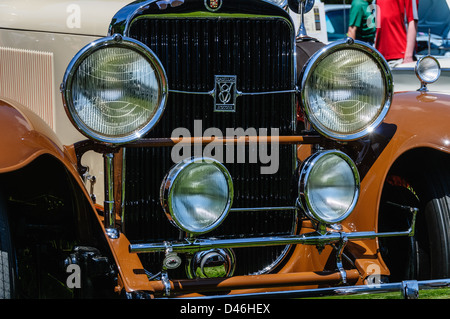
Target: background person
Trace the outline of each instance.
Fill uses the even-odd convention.
[[[377,0],[377,27],[375,46],[385,58],[392,68],[400,64],[414,61],[414,52],[416,45],[417,26],[418,16],[418,0]]]
[[[353,0],[351,6],[349,17],[349,26],[347,35],[354,39],[363,41],[373,45],[376,32],[376,27],[372,10],[371,6],[368,5],[371,4],[372,0]]]

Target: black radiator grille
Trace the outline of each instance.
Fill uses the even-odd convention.
[[[293,90],[294,86],[292,40],[290,27],[283,19],[215,19],[211,18],[165,19],[138,18],[131,25],[128,35],[148,45],[159,57],[167,73],[170,90],[197,92],[207,92],[214,89],[214,75],[237,75],[237,90],[244,92],[263,92]],[[281,135],[289,135],[293,133],[294,99],[293,93],[281,93],[237,97],[236,112],[213,112],[213,100],[211,96],[179,93],[170,93],[166,109],[161,120],[147,137],[170,137],[174,128],[185,127],[194,135],[194,120],[202,120],[203,131],[210,127],[218,128],[225,134],[227,128],[269,128],[278,128]],[[126,149],[126,170],[124,230],[131,242],[155,242],[180,239],[184,236],[168,222],[159,203],[159,187],[164,176],[173,164],[170,147]],[[260,175],[260,164],[249,163],[247,155],[245,164],[225,164],[233,178],[235,193],[233,207],[269,207],[294,205],[292,193],[295,151],[292,145],[279,145],[279,171],[272,175]],[[232,212],[221,226],[207,236],[243,237],[290,234],[294,225],[293,211],[270,211],[266,212]],[[236,275],[257,272],[269,265],[281,255],[285,248],[284,246],[253,249],[236,249],[237,261]],[[141,260],[150,271],[158,271],[161,264],[161,254],[141,254]]]
[[[237,90],[246,93],[294,90],[293,57],[291,34],[288,24],[283,20],[235,19],[231,20],[206,18],[202,19],[187,18],[183,19],[147,19],[141,18],[132,23],[129,35],[148,45],[160,59],[166,71],[170,90],[198,92],[210,92],[214,87],[214,75],[237,75]],[[225,132],[225,128],[267,128],[274,127],[280,129],[280,134],[291,134],[293,129],[293,93],[252,96],[242,96],[237,98],[236,113],[221,113],[213,112],[213,99],[208,96],[171,93],[163,118],[150,134],[153,138],[170,135],[173,129],[182,126],[193,132],[193,119],[204,119],[206,127],[216,127]]]

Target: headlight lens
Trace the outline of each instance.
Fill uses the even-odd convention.
[[[163,67],[152,51],[139,42],[116,35],[98,40],[85,47],[74,57],[65,74],[62,86],[63,98],[67,113],[76,127],[85,135],[98,141],[116,144],[126,143],[139,138],[150,130],[158,121],[165,107],[168,88],[166,76]]]
[[[164,179],[161,188],[161,203],[167,216],[171,222],[180,229],[192,234],[200,234],[208,232],[217,227],[226,217],[232,204],[233,194],[233,186],[231,177],[227,169],[219,162],[213,159],[205,158],[192,158],[181,162],[174,166]]]
[[[346,42],[342,41],[328,45],[313,55],[304,69],[302,76],[302,102],[307,118],[317,131],[326,136],[338,140],[355,140],[370,133],[375,127],[379,125],[386,115],[391,103],[393,90],[392,74],[384,58],[373,48],[361,42],[351,40]]]
[[[431,56],[425,56],[418,60],[415,67],[415,71],[418,78],[423,82],[428,84],[436,81],[440,76],[441,70],[440,65],[437,59]]]
[[[339,222],[345,219],[352,211],[358,200],[360,183],[359,175],[355,165],[349,157],[340,151],[332,150],[317,153],[308,158],[303,164],[300,171],[299,192],[299,201],[306,214],[311,218],[319,222],[327,224],[331,224]]]

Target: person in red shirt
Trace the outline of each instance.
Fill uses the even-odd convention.
[[[376,0],[377,10],[376,17],[377,29],[375,46],[390,64],[392,68],[399,64],[411,62],[414,60],[414,52],[416,45],[417,26],[418,16],[418,0]]]

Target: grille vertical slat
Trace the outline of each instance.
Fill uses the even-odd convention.
[[[292,31],[290,26],[284,19],[198,18],[149,18],[144,17],[133,20],[128,35],[146,44],[160,59],[166,71],[170,90],[197,92],[207,92],[214,89],[214,75],[237,75],[237,89],[246,92],[265,92],[277,90],[290,90],[294,89]],[[169,137],[175,128],[184,127],[194,134],[194,120],[202,120],[203,131],[210,127],[218,128],[225,134],[227,128],[261,129],[279,128],[282,135],[292,134],[294,96],[290,93],[241,96],[237,99],[236,112],[214,112],[212,96],[195,94],[170,93],[163,117],[148,137]],[[159,187],[164,176],[173,164],[169,147],[143,149],[130,148],[126,150],[126,189],[124,226],[128,238],[133,242],[176,240],[180,238],[180,232],[168,222],[159,203]],[[280,167],[275,175],[260,175],[261,164],[249,162],[249,145],[246,149],[246,163],[237,163],[237,149],[234,163],[225,163],[232,176],[235,190],[233,207],[253,207],[292,206],[291,181],[295,165],[293,160],[294,148],[289,145],[280,145],[279,154]],[[294,219],[292,212],[269,211],[265,212],[232,212],[221,226],[207,236],[231,237],[291,234]],[[253,249],[235,249],[238,261],[236,273],[242,274],[257,272],[269,265],[281,255],[285,246]],[[161,264],[159,254],[145,254],[140,256],[146,266],[150,268],[152,263]]]

